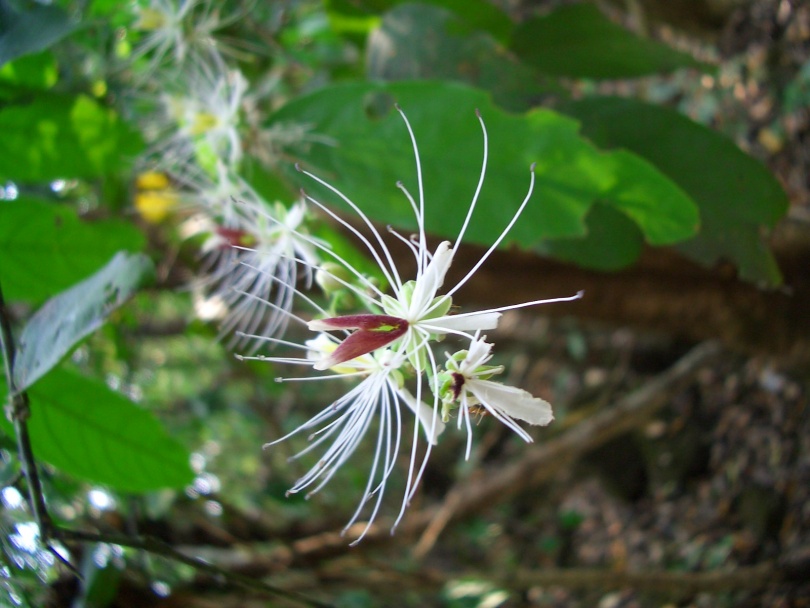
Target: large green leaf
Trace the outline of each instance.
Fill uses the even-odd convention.
[[[593,269],[605,271],[614,271],[630,265],[637,259],[643,248],[643,235],[636,224],[610,206],[598,203],[592,206],[586,218],[587,233],[585,237],[549,240],[544,242],[540,248],[543,253],[561,260],[573,262]]]
[[[585,217],[593,203],[600,200],[634,220],[651,244],[674,243],[694,235],[698,222],[697,208],[683,192],[646,161],[624,151],[603,153],[578,135],[578,123],[552,111],[536,110],[523,115],[510,115],[495,107],[485,93],[459,85],[422,82],[383,84],[355,84],[328,88],[288,104],[272,117],[270,122],[299,121],[337,143],[300,146],[289,151],[301,164],[341,189],[374,219],[410,229],[415,227],[410,205],[394,184],[401,179],[412,194],[417,193],[413,152],[403,120],[389,105],[394,98],[401,104],[413,126],[419,147],[425,184],[428,232],[454,239],[463,220],[479,177],[483,147],[481,130],[474,112],[479,107],[488,127],[490,162],[481,197],[466,238],[481,244],[491,244],[503,230],[526,195],[530,180],[529,165],[536,163],[537,186],[532,199],[509,239],[529,248],[543,239],[585,235]],[[307,178],[291,170],[290,175],[324,202],[339,205],[337,198]]]
[[[106,266],[90,277],[47,301],[27,323],[21,335],[13,372],[16,390],[24,390],[53,368],[78,342],[101,326],[112,311],[122,304],[148,279],[153,276],[153,264],[145,255],[119,252]]]
[[[81,220],[72,208],[25,196],[0,203],[0,278],[4,292],[9,300],[24,300],[40,302],[91,274],[104,264],[119,250],[138,251],[144,247],[144,237],[132,224],[116,220],[86,222]]]
[[[193,479],[187,450],[168,434],[153,415],[101,383],[58,368],[28,390],[31,406],[28,428],[35,457],[79,478],[106,485],[124,492],[144,492],[168,487],[181,488]],[[10,423],[3,416],[1,425],[10,435],[14,432]],[[4,402],[7,390],[4,383],[0,382],[0,389]]]
[[[688,67],[703,69],[712,69],[712,67],[660,43],[639,37],[612,22],[591,4],[575,4],[561,7],[547,15],[530,19],[517,26],[513,32],[511,48],[523,61],[544,73],[564,77],[606,79],[631,78]]]
[[[781,275],[775,261],[764,240],[765,230],[773,227],[788,209],[788,198],[779,183],[763,164],[744,153],[728,138],[687,118],[676,111],[629,99],[594,97],[570,104],[563,109],[583,121],[583,132],[600,145],[607,147],[620,147],[644,157],[683,188],[699,205],[701,217],[701,231],[695,238],[679,245],[680,251],[708,266],[724,258],[735,263],[743,279],[774,285],[781,283]]]
[[[62,178],[88,178],[97,177],[116,169],[139,152],[143,144],[139,135],[119,120],[114,111],[85,96],[72,97],[53,94],[41,94],[29,103],[18,103],[0,108],[0,178],[20,182],[39,182]]]
[[[563,94],[563,89],[554,81],[515,60],[488,32],[476,29],[456,13],[439,7],[421,4],[405,4],[394,8],[385,14],[378,28],[372,32],[367,45],[367,70],[369,78],[376,80],[390,80],[437,79],[460,81],[491,92],[496,102],[506,109],[523,110],[536,104],[537,99],[550,93]]]
[[[0,66],[18,57],[43,50],[71,32],[76,26],[76,22],[70,19],[69,14],[59,7],[31,2],[29,10],[19,11],[14,9],[8,0],[0,0]]]

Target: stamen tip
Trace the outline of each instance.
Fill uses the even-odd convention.
[[[534,172],[537,163],[535,162],[533,162],[530,166],[530,172]]]
[[[303,172],[303,170],[300,165],[300,163],[296,162],[294,165],[295,169],[300,172]]]
[[[394,107],[398,112],[402,113],[402,109],[398,102],[396,102],[394,103]]]
[[[236,359],[240,361],[244,361],[245,359],[245,357],[243,355],[239,354],[234,354],[235,359]]]
[[[478,118],[481,119],[482,117],[480,110],[477,108],[475,108],[475,113]]]
[[[576,297],[580,299],[584,297],[585,291],[586,290],[579,290],[576,295]]]

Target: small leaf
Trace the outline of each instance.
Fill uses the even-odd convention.
[[[559,8],[547,15],[527,20],[516,27],[513,33],[511,48],[524,62],[547,74],[563,77],[605,79],[632,78],[652,74],[672,71],[681,68],[694,68],[711,71],[713,67],[660,43],[639,37],[612,22],[591,4],[579,3]]]
[[[36,3],[31,4],[29,10],[22,12],[15,10],[7,0],[0,0],[0,66],[18,57],[46,49],[75,29],[76,24],[62,8],[55,6]]]
[[[38,303],[81,280],[98,269],[119,250],[136,251],[143,249],[144,237],[132,224],[117,220],[86,222],[81,220],[72,208],[27,196],[20,196],[17,200],[0,202],[0,277],[5,295],[10,300],[23,300]]]
[[[698,203],[701,217],[701,230],[696,237],[678,246],[681,252],[706,265],[712,265],[723,258],[736,264],[743,279],[777,285],[782,281],[775,259],[764,241],[766,230],[772,228],[788,209],[788,198],[779,183],[763,164],[743,152],[729,139],[673,110],[624,98],[595,97],[568,104],[563,110],[582,120],[584,133],[600,145],[607,147],[620,147],[644,157],[681,187]]]
[[[72,349],[75,344],[101,326],[111,312],[124,303],[152,272],[153,268],[151,261],[141,253],[132,255],[120,252],[96,274],[47,301],[27,323],[19,339],[19,347],[13,371],[17,391],[25,390],[50,370]]]
[[[123,492],[144,492],[165,488],[181,488],[193,479],[187,450],[169,435],[153,415],[101,383],[58,368],[28,390],[31,407],[28,429],[35,457],[81,479],[106,485]],[[3,416],[2,425],[11,435],[14,429]]]

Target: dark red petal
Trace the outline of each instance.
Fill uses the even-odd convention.
[[[359,329],[343,340],[336,350],[327,359],[328,367],[334,366],[367,354],[392,342],[404,334],[407,330],[407,322],[400,327],[390,331],[370,331]]]

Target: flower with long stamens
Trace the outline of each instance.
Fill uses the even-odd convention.
[[[311,352],[306,363],[316,370],[345,371],[361,362],[375,362],[376,369],[345,396],[336,401],[347,413],[357,408],[365,416],[374,413],[384,428],[392,419],[387,412],[398,399],[411,403],[402,391],[409,385],[419,423],[415,425],[404,501],[394,525],[398,524],[423,475],[433,443],[429,441],[420,465],[416,454],[419,428],[436,430],[442,401],[448,408],[447,393],[441,389],[442,367],[435,352],[437,342],[449,336],[474,344],[474,354],[481,360],[480,332],[495,329],[503,311],[548,303],[571,301],[582,297],[582,292],[570,297],[540,300],[470,312],[453,312],[453,296],[475,273],[505,238],[530,200],[536,180],[531,166],[528,192],[501,234],[473,267],[455,285],[445,288],[445,279],[471,219],[482,187],[487,165],[487,132],[481,116],[477,113],[484,137],[483,163],[478,185],[455,243],[444,241],[432,252],[428,249],[425,222],[425,205],[421,166],[415,135],[405,115],[397,105],[412,143],[416,164],[418,194],[415,199],[400,182],[396,186],[404,193],[416,217],[417,233],[408,239],[389,229],[392,235],[410,249],[416,261],[416,276],[410,280],[404,279],[384,238],[360,207],[335,187],[308,171],[297,169],[339,198],[357,215],[362,231],[313,197],[303,192],[305,199],[358,238],[378,266],[380,275],[390,287],[390,294],[332,249],[310,237],[304,236],[323,258],[340,268],[341,272],[330,272],[326,263],[319,270],[329,281],[350,291],[365,311],[339,316],[322,314],[307,323],[308,329],[318,332],[339,332],[341,339],[333,338],[332,346]],[[491,382],[484,377],[483,362],[459,374],[468,386],[461,384],[455,399],[464,399],[469,407],[482,406],[524,437],[526,433],[515,424],[514,418],[540,420],[533,413],[524,411],[540,404],[523,391]],[[337,434],[325,464],[300,481],[296,488],[306,487],[326,470],[327,480],[354,449],[355,434],[343,435],[330,425],[320,441]],[[348,416],[342,429],[366,429],[370,422],[364,416],[361,423]],[[372,465],[372,478],[378,467],[384,433],[378,441],[378,451]],[[419,413],[424,402],[432,415],[429,427]],[[364,501],[376,491],[370,480]],[[289,364],[295,361],[273,357],[268,360]],[[389,475],[388,460],[384,459],[385,479]],[[310,423],[316,424],[326,419],[316,417]],[[390,372],[392,365],[399,371],[396,375]],[[318,416],[327,416],[328,408]]]
[[[203,173],[185,177],[184,184],[195,192],[200,212],[193,223],[197,232],[205,232],[208,236],[201,246],[203,257],[200,277],[194,288],[205,295],[198,308],[202,310],[224,311],[219,337],[230,334],[229,347],[247,347],[249,352],[254,352],[262,342],[249,339],[247,335],[280,336],[287,327],[288,317],[279,311],[289,311],[293,305],[296,285],[300,279],[307,287],[313,283],[314,269],[321,261],[307,234],[307,211],[304,201],[298,201],[288,208],[280,203],[268,204],[240,177],[228,171],[220,163],[219,178],[214,186]],[[274,306],[268,311],[267,302]]]
[[[380,350],[344,362],[330,369],[334,376],[346,378],[362,378],[361,382],[318,414],[287,435],[265,445],[269,447],[294,435],[309,431],[310,445],[294,457],[300,457],[331,441],[315,465],[295,483],[287,494],[296,493],[308,489],[307,498],[324,487],[337,471],[355,452],[367,434],[376,434],[376,443],[369,476],[360,503],[344,529],[344,533],[360,517],[366,504],[376,497],[363,532],[352,544],[361,540],[373,522],[381,506],[387,481],[393,471],[402,441],[402,429],[406,423],[402,416],[403,406],[416,416],[415,429],[422,429],[430,446],[434,445],[444,426],[432,408],[414,398],[404,386],[402,370],[405,359],[389,350]],[[326,333],[306,343],[308,348],[307,361],[318,361],[340,347],[337,341]],[[406,488],[403,509],[410,493],[410,488]],[[376,423],[376,433],[370,430]]]
[[[159,168],[173,171],[196,164],[213,179],[216,175],[218,163],[225,163],[230,170],[235,170],[244,153],[242,131],[245,127],[243,109],[248,83],[240,71],[218,63],[210,64],[198,60],[191,62],[160,97],[163,113],[160,121],[154,121],[158,129],[148,126],[147,136],[155,142],[147,153],[159,160]]]
[[[418,203],[401,183],[397,184],[409,201],[415,213],[418,231],[414,242],[398,237],[408,245],[416,258],[417,272],[415,280],[403,281],[383,237],[358,206],[336,188],[308,171],[301,171],[335,194],[354,210],[372,234],[371,240],[312,196],[305,195],[307,199],[343,225],[360,239],[378,264],[382,273],[394,292],[393,296],[384,293],[359,273],[350,268],[361,285],[353,289],[369,310],[379,311],[388,318],[395,318],[406,329],[402,336],[397,336],[398,350],[404,353],[419,371],[435,370],[435,360],[430,352],[432,342],[448,334],[460,335],[472,341],[474,332],[494,329],[503,311],[542,304],[574,300],[581,297],[581,292],[571,297],[541,300],[468,313],[450,314],[452,295],[468,281],[504,239],[528,203],[533,192],[535,180],[532,166],[530,172],[530,184],[527,194],[503,232],[468,273],[450,289],[440,295],[440,290],[472,216],[482,186],[487,164],[487,134],[483,119],[477,114],[484,136],[484,159],[480,178],[464,222],[454,245],[447,241],[442,242],[432,255],[428,250],[424,220],[425,208],[421,167],[415,136],[405,114],[396,106],[404,121],[411,139],[416,160]],[[311,321],[310,328],[315,331],[346,329],[345,321],[337,317]],[[346,357],[356,356],[356,351],[346,351]],[[335,256],[334,252],[326,252],[326,257]],[[370,350],[379,346],[370,342]]]
[[[140,69],[139,79],[146,80],[160,67],[170,65],[181,70],[188,61],[208,61],[221,63],[220,51],[233,55],[233,49],[216,34],[242,16],[239,12],[232,12],[226,17],[221,16],[221,8],[212,0],[140,0],[132,3],[132,12],[134,19],[130,29],[140,33],[140,37],[129,59],[135,61],[146,56],[150,57],[145,66],[136,66]]]
[[[532,442],[532,437],[514,421],[521,420],[533,425],[547,426],[553,419],[552,409],[549,403],[521,389],[490,380],[494,376],[503,372],[504,367],[487,365],[491,358],[492,344],[486,342],[485,337],[473,339],[467,350],[447,356],[446,371],[440,374],[438,391],[443,403],[443,419],[447,420],[452,409],[458,408],[458,424],[460,429],[463,421],[466,426],[468,437],[466,457],[470,456],[472,433],[470,418],[474,412],[485,412],[490,414],[512,430],[526,442]]]

